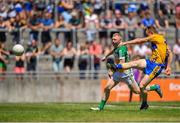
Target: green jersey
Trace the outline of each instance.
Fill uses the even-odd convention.
[[[126,46],[122,46],[120,47],[119,47],[115,49],[114,50],[113,54],[114,54],[116,64],[119,60],[125,59],[125,62],[129,62],[129,56],[128,51]]]
[[[129,62],[130,61],[127,47],[126,46],[122,46],[120,47],[119,47],[115,49],[114,50],[113,54],[115,58],[115,64],[119,64],[120,60],[123,60],[124,58],[125,62]],[[123,74],[120,76],[125,77],[131,75],[132,75],[132,69],[127,69],[129,70],[122,70],[124,71],[120,70],[118,71],[121,72],[122,72],[126,74],[127,75],[123,75]]]

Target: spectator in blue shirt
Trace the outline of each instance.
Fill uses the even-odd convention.
[[[51,40],[50,31],[53,27],[54,26],[54,22],[52,18],[50,17],[52,17],[51,13],[45,13],[44,17],[41,21],[42,26],[41,24],[43,31],[41,36],[43,37],[41,37],[43,46],[42,48],[42,52],[45,54],[48,54],[48,49],[50,48],[51,44]]]
[[[141,26],[143,27],[147,27],[155,25],[155,21],[151,16],[150,12],[146,12],[145,15],[145,19],[144,17],[141,21]]]

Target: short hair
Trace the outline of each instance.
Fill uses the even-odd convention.
[[[114,33],[112,37],[116,36],[117,35],[121,37],[120,33],[116,33],[118,32]]]
[[[154,26],[149,26],[145,28],[145,31],[150,31],[154,33],[158,33],[158,32]]]

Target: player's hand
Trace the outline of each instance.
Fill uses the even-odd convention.
[[[106,62],[106,59],[108,58],[104,57],[100,60],[104,62],[105,60]]]
[[[170,76],[171,72],[171,67],[167,67],[165,70],[165,74],[169,76]]]

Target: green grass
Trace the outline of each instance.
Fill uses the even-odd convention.
[[[6,121],[10,122],[11,121],[17,122],[28,121],[42,121],[40,122],[47,121],[74,121],[78,122],[83,121],[92,121],[90,122],[99,121],[153,121],[151,122],[158,121],[170,121],[168,122],[176,121],[180,121],[180,102],[154,102],[150,103],[150,106],[148,110],[142,111],[139,110],[139,103],[134,102],[130,103],[125,102],[123,103],[115,103],[107,105],[103,111],[92,111],[88,108],[95,106],[97,106],[97,104],[91,103],[34,103],[36,104],[29,103],[23,104],[25,103],[0,104],[0,120],[1,122]]]

